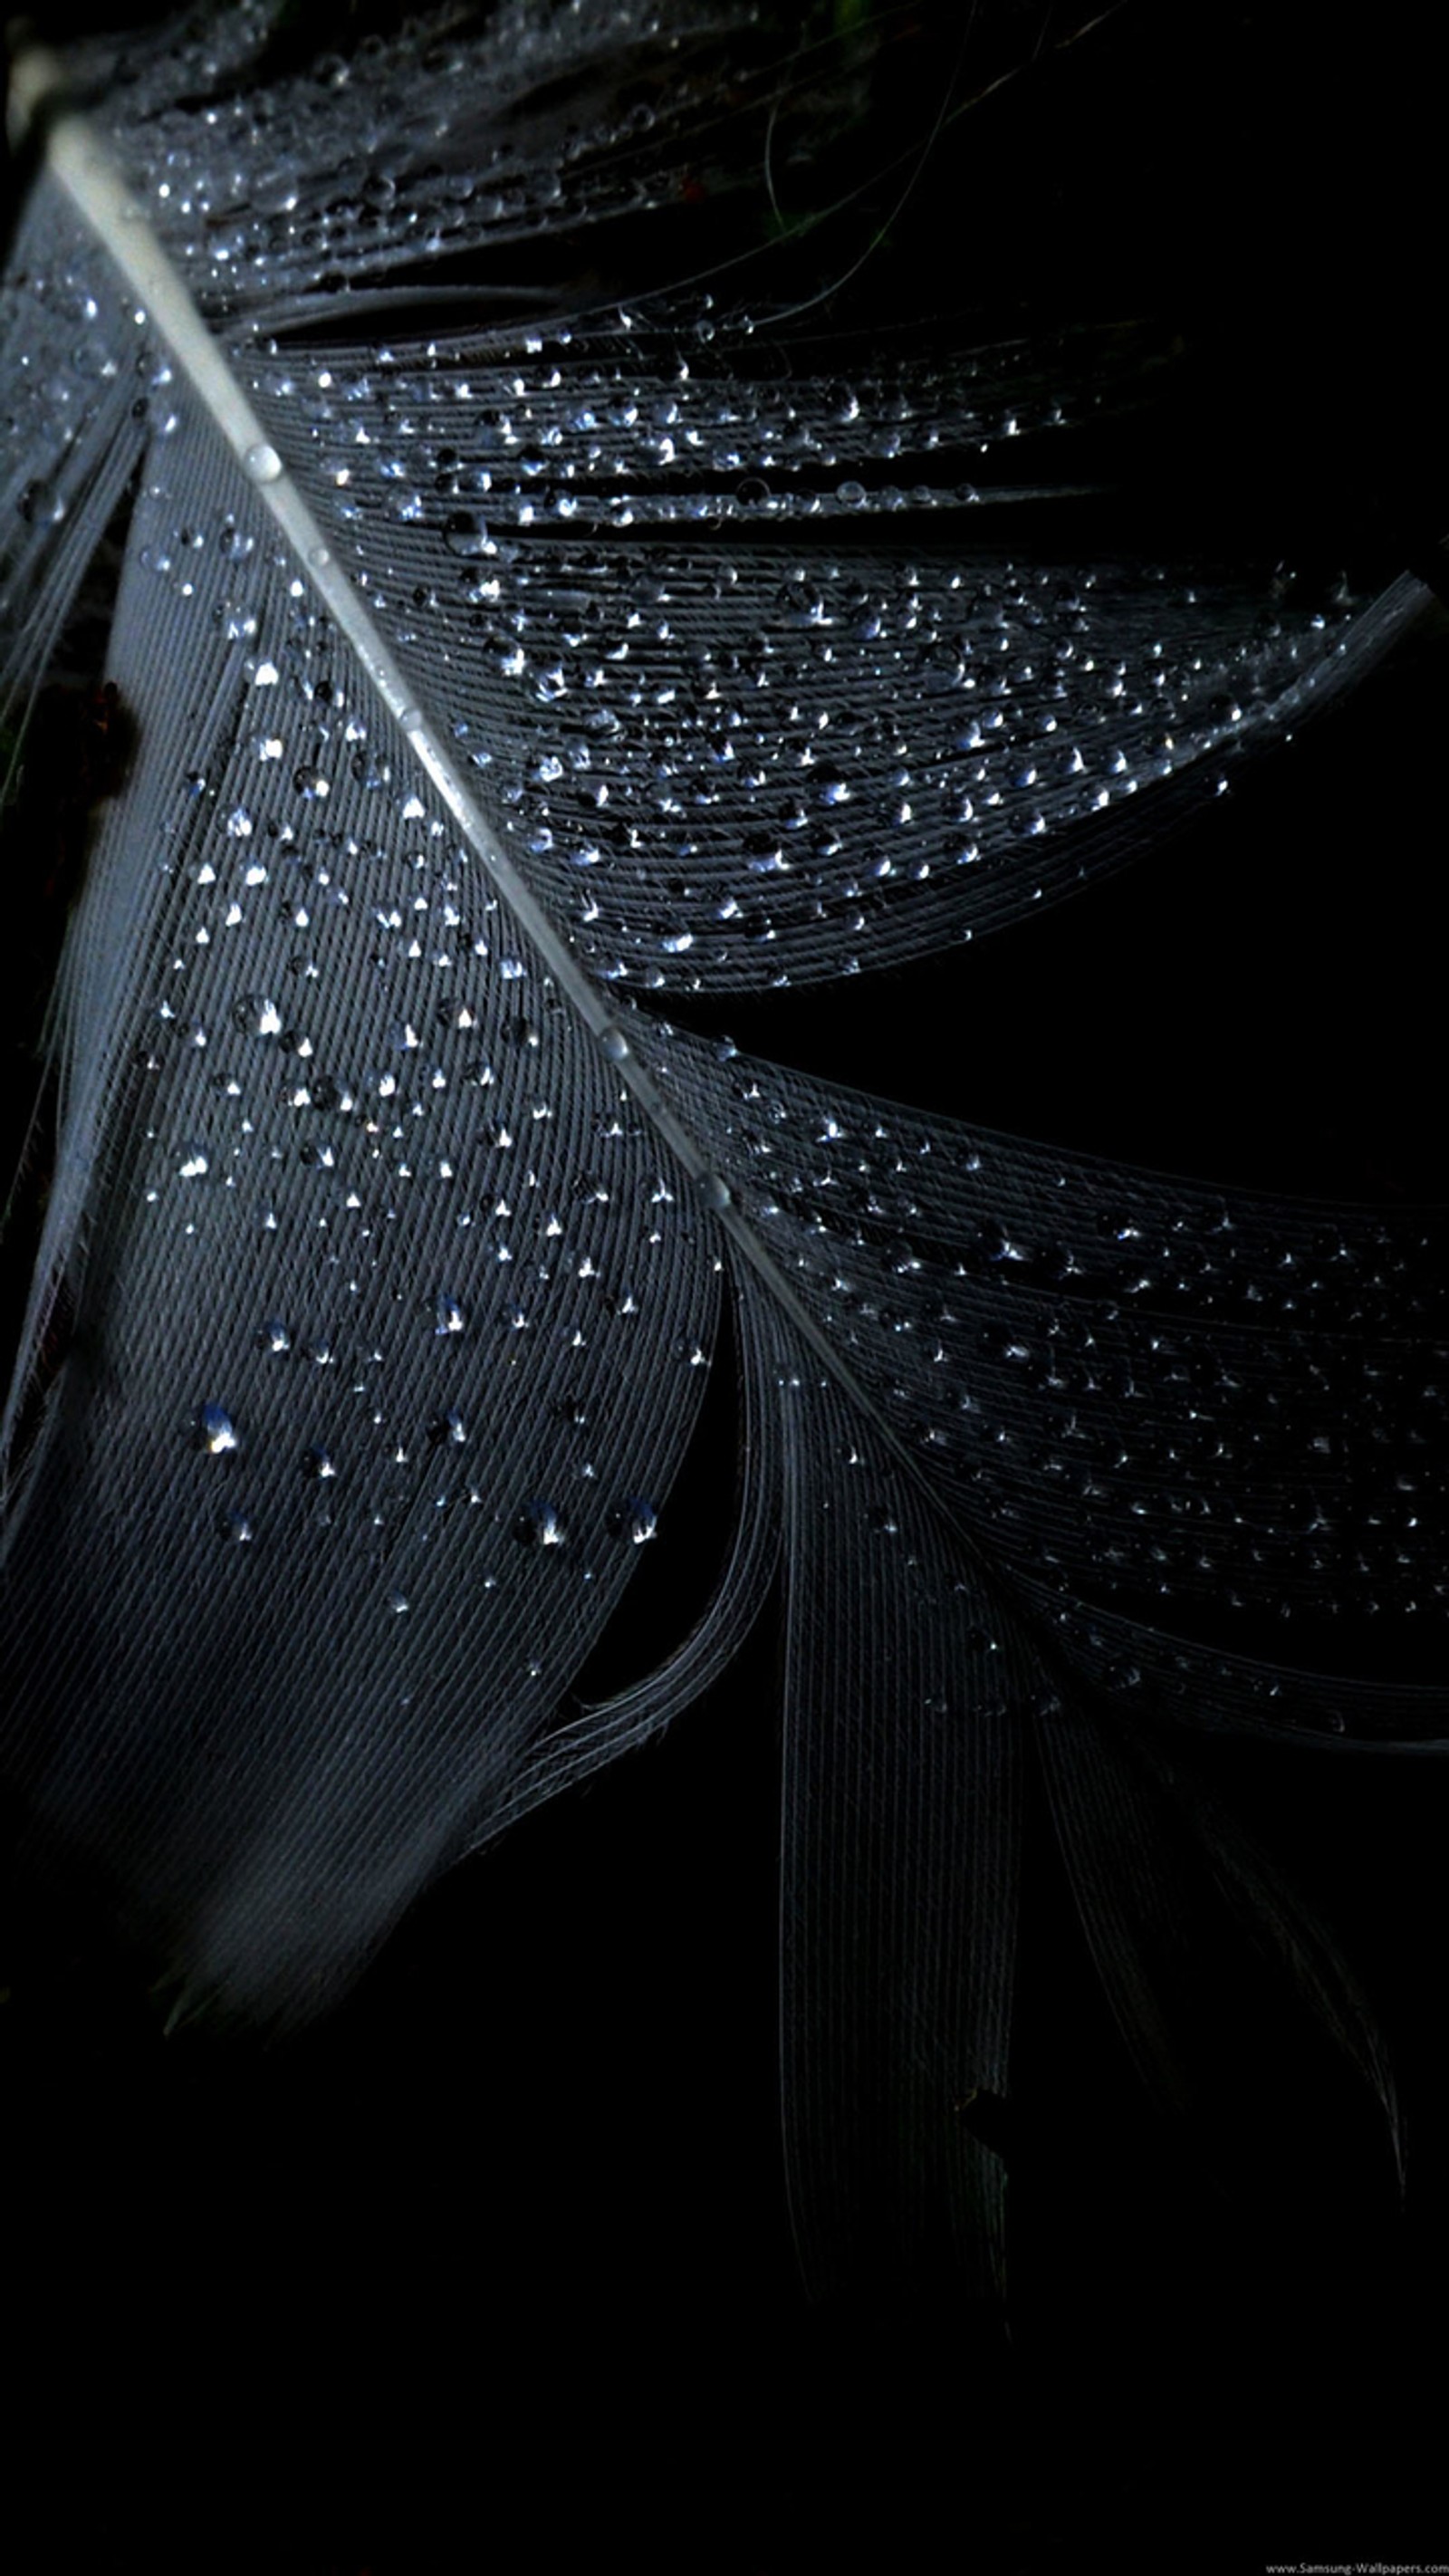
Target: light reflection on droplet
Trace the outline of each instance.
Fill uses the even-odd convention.
[[[265,1037],[281,1036],[283,1028],[282,1015],[275,1001],[263,994],[252,994],[240,998],[233,1007],[233,1022],[242,1033]]]
[[[521,1544],[543,1548],[562,1548],[566,1543],[566,1530],[557,1506],[548,1500],[538,1499],[526,1505],[515,1527],[515,1535]]]

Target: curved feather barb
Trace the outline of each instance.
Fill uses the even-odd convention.
[[[72,625],[104,544],[124,544],[104,671],[135,732],[128,777],[100,817],[54,1000],[54,1164],[7,1420],[6,1767],[39,1836],[89,1860],[193,2007],[292,2020],[338,1992],[437,1871],[695,1702],[775,1598],[785,1636],[784,2060],[794,2202],[807,2268],[998,2244],[1001,2166],[972,2101],[1008,2096],[1023,1802],[1042,1783],[1099,1972],[1149,2076],[1181,2090],[1171,1994],[1186,1876],[1214,1887],[1387,2097],[1380,2044],[1331,1941],[1195,1780],[1193,1737],[1225,1732],[1423,1745],[1447,1732],[1441,1695],[1287,1670],[1207,1641],[1223,1602],[1308,1608],[1348,1582],[1404,1616],[1437,1596],[1443,1244],[1423,1216],[1287,1206],[1023,1143],[742,1053],[711,1033],[710,1005],[907,965],[1049,906],[1153,841],[1360,673],[1423,609],[1416,581],[1360,588],[1158,544],[1122,493],[1123,461],[1173,365],[1170,337],[1138,322],[990,339],[900,325],[853,341],[802,279],[821,204],[798,226],[783,287],[760,257],[758,190],[844,179],[903,29],[819,11],[797,45],[730,4],[654,14],[616,7],[451,13],[319,69],[244,3],[206,27],[14,66],[12,118],[39,142],[0,309],[9,416],[0,669],[14,727]],[[671,1504],[719,1368],[734,1368],[740,1433],[734,1529],[693,1621],[602,1702],[577,1693]],[[672,228],[703,205],[692,285]],[[886,227],[915,166],[885,157]]]

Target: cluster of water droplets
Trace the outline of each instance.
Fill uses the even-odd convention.
[[[98,279],[81,224],[53,186],[42,184],[32,191],[18,217],[12,258],[0,286],[0,379],[4,385],[6,433],[0,467],[0,704],[16,723],[64,627],[67,607],[89,568],[145,446],[174,436],[180,419],[173,363]]]
[[[750,372],[765,325],[733,314],[704,353],[669,317],[624,315],[581,328],[270,363],[255,372],[254,395],[314,496],[331,542],[528,875],[596,972],[642,992],[759,988],[901,960],[1020,914],[1073,886],[1160,826],[1163,801],[1217,792],[1229,757],[1275,731],[1337,671],[1355,605],[1346,591],[1146,559],[1082,560],[1041,487],[1046,535],[1019,549],[1018,490],[1000,484],[1023,432],[1038,455],[1099,412],[1113,372],[1142,362],[1131,334],[1087,334],[1047,354],[1012,347],[951,362],[909,351],[850,382],[810,374],[802,355]]]
[[[294,68],[275,59],[276,13],[243,0],[197,24],[78,49],[77,62],[130,158],[150,214],[193,273],[209,309],[266,306],[292,294],[348,291],[407,269],[533,242],[545,225],[563,233],[655,214],[677,219],[682,205],[736,190],[741,168],[733,131],[721,150],[719,91],[726,84],[734,124],[753,117],[783,162],[796,131],[816,148],[860,116],[866,46],[798,46],[798,30],[771,29],[752,0],[673,0],[666,15],[646,0],[604,0],[584,11],[515,0],[463,20],[451,10],[364,37]],[[599,64],[628,58],[631,49],[648,50],[667,73],[667,97],[651,81],[599,79]]]
[[[961,1521],[1045,1594],[1128,1610],[1169,1631],[1240,1614],[1245,1631],[1264,1618],[1367,1621],[1443,1616],[1447,1591],[1431,1538],[1449,1503],[1444,1467],[1449,1348],[1442,1225],[1423,1216],[1329,1211],[1165,1181],[895,1109],[672,1032],[659,1054],[658,1076],[685,1116],[710,1125],[712,1147],[736,1197],[809,1309]]]
[[[641,1122],[606,1052],[579,1030],[262,512],[220,489],[205,459],[189,497],[168,471],[142,494],[134,539],[144,598],[161,600],[216,690],[205,761],[156,786],[157,832],[141,863],[148,982],[130,1062],[126,1243],[114,1252],[115,1311],[162,1266],[168,1329],[193,1345],[189,1418],[199,1511],[262,1566],[313,1535],[374,1569],[377,1601],[410,1609],[458,1511],[478,1525],[426,1594],[435,1616],[448,1616],[447,1587],[516,1589],[524,1552],[577,1592],[618,1593],[687,1438],[715,1286],[696,1205]],[[630,1390],[634,1366],[659,1375],[642,1411]]]

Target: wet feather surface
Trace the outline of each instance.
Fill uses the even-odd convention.
[[[266,21],[241,8],[195,43],[89,70],[134,194],[139,268],[153,229],[245,409],[226,422],[73,193],[40,176],[14,249],[6,318],[14,413],[5,672],[23,699],[119,510],[130,509],[106,669],[137,729],[128,779],[102,819],[58,988],[56,1165],[12,1412],[10,1768],[42,1829],[98,1863],[189,2008],[291,2020],[339,1992],[439,1870],[689,1708],[766,1618],[784,1639],[784,2055],[795,2225],[811,2277],[953,2255],[984,2278],[999,2258],[1001,2164],[985,2103],[1008,2099],[1024,1806],[1044,1800],[1098,1973],[1145,2072],[1172,2096],[1183,2045],[1163,1978],[1195,1869],[1389,2099],[1382,2044],[1330,1937],[1193,1771],[1202,1735],[1430,1745],[1446,1733],[1443,1696],[1393,1672],[1268,1659],[1223,1622],[1372,1598],[1396,1632],[1442,1615],[1443,1224],[1413,1208],[1307,1206],[1023,1141],[894,1099],[889,1060],[848,1084],[791,1062],[791,1000],[871,976],[959,948],[963,995],[1002,931],[1151,850],[1425,617],[1418,582],[1257,564],[1140,511],[1120,459],[1172,344],[1138,322],[950,342],[924,322],[857,338],[756,280],[490,310],[475,265],[507,244],[675,218],[737,48],[735,112],[852,134],[877,52],[864,34],[787,65],[729,10],[689,19],[696,52],[623,109],[610,65],[632,22],[509,11],[332,75],[252,78]],[[602,1700],[579,1695],[685,1478],[714,1376],[734,1391],[736,1508],[697,1606]],[[733,1002],[777,1009],[778,1061],[719,1032]],[[62,1296],[75,1333],[36,1405],[32,1368]]]

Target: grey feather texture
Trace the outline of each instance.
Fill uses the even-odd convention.
[[[1008,2091],[1024,1780],[1043,1782],[1100,1971],[1145,2067],[1171,2089],[1169,1746],[1218,1729],[1428,1744],[1447,1732],[1442,1694],[1324,1681],[1205,1646],[1200,1623],[1223,1596],[1307,1604],[1349,1580],[1405,1614],[1432,1594],[1442,1438],[1442,1261],[1422,1216],[1299,1209],[1021,1143],[741,1054],[709,1033],[699,1006],[902,967],[1054,903],[1147,844],[1366,668],[1424,608],[1410,578],[1374,595],[1146,550],[1082,553],[1077,459],[1164,358],[1145,325],[930,350],[909,338],[818,367],[814,317],[711,286],[528,313],[451,281],[483,249],[667,214],[705,152],[724,64],[736,108],[849,129],[874,57],[866,35],[782,57],[746,10],[676,12],[668,46],[628,7],[439,18],[329,74],[256,79],[269,21],[243,5],[194,38],[79,59],[138,210],[110,229],[66,173],[84,129],[62,117],[11,253],[0,351],[11,408],[2,677],[21,705],[127,495],[126,551],[105,668],[137,728],[129,775],[101,823],[57,992],[55,1171],[9,1417],[6,1766],[41,1831],[98,1866],[187,2007],[291,2021],[340,1992],[437,1872],[693,1703],[774,1598],[785,1635],[785,2070],[795,2211],[808,2268],[822,2278],[874,2229],[918,2261],[943,2232],[968,2264],[1000,2243],[1000,2167],[961,2109]],[[573,1695],[676,1488],[715,1368],[734,1367],[742,1437],[735,1535],[694,1626],[633,1687],[594,1707]],[[1192,1848],[1387,2096],[1380,2045],[1330,1942],[1225,1819],[1189,1801]],[[174,275],[237,398],[230,419],[167,323]],[[620,47],[651,67],[642,106],[621,106]]]

